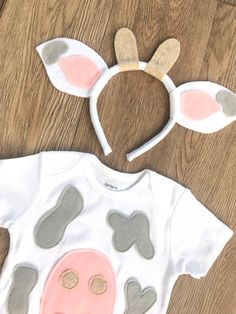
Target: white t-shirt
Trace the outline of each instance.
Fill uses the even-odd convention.
[[[232,231],[196,200],[189,190],[175,182],[148,169],[135,174],[120,173],[107,167],[91,154],[72,152],[44,152],[36,155],[0,161],[0,225],[10,230],[10,249],[2,271],[0,282],[0,314],[23,314],[123,314],[161,314],[166,313],[172,289],[178,277],[182,274],[189,274],[195,278],[200,278],[206,274],[232,235]]]

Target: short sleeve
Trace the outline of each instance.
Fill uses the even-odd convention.
[[[36,196],[39,190],[41,171],[41,154],[36,154],[30,156],[10,159],[0,160],[0,226],[7,228],[20,218],[31,206],[35,201]]]
[[[231,229],[224,224],[202,205],[192,194],[188,189],[186,189],[175,206],[171,220],[170,231],[170,242],[172,259],[178,274],[189,274],[196,278],[204,277],[221,252],[233,233]]]

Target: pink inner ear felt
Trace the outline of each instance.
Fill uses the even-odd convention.
[[[206,119],[213,114],[221,110],[220,106],[219,105],[214,98],[207,93],[208,92],[201,91],[197,91],[191,90],[193,91],[188,91],[181,94],[180,99],[181,97],[181,110],[184,115],[188,118],[192,119],[193,120],[201,120]]]
[[[101,74],[101,70],[99,68],[92,60],[85,56],[79,55],[74,55],[62,58],[58,61],[58,62],[61,68],[70,84],[79,88],[81,88],[88,89],[92,87],[97,80]]]

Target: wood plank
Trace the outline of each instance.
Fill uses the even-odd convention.
[[[2,11],[6,2],[6,0],[0,0],[0,17],[2,12]]]
[[[236,0],[218,0],[220,3],[229,5],[234,6],[236,6]]]
[[[115,32],[121,27],[130,27],[136,35],[140,59],[145,61],[149,60],[159,44],[169,37],[175,37],[181,42],[181,56],[169,73],[177,85],[191,80],[206,79],[218,82],[236,92],[235,68],[236,56],[236,8],[211,0],[174,0],[166,1],[156,0],[142,1],[130,0],[108,1],[102,0],[84,1],[70,0],[7,0],[0,21],[0,130],[1,134],[0,149],[0,159],[26,155],[43,150],[74,150],[87,151],[95,154],[107,165],[121,171],[138,171],[144,168],[150,168],[173,179],[190,188],[200,201],[222,220],[236,230],[235,192],[236,180],[235,158],[236,154],[236,130],[235,123],[215,134],[207,135],[199,134],[177,126],[167,138],[152,150],[131,163],[126,160],[125,154],[144,142],[162,128],[168,119],[169,111],[168,95],[161,83],[146,74],[138,72],[122,73],[111,80],[105,88],[99,100],[99,112],[103,126],[113,150],[113,154],[104,157],[91,124],[87,99],[78,98],[61,93],[54,88],[48,80],[44,68],[35,51],[36,45],[53,37],[62,36],[76,38],[86,43],[100,53],[109,66],[116,63],[113,44]],[[236,314],[236,238],[234,237],[205,278],[196,280],[184,275],[178,282],[173,292],[168,313],[195,314]],[[0,229],[0,265],[7,253],[9,236],[5,230]],[[233,0],[228,0],[227,4],[232,4]]]
[[[0,41],[5,44],[1,48],[1,56],[0,64],[3,74],[1,78],[4,92],[0,100],[2,108],[1,123],[2,140],[0,146],[6,148],[2,152],[1,157],[27,154],[44,149],[69,149],[79,122],[80,113],[87,100],[60,93],[50,84],[46,76],[41,62],[35,50],[37,45],[50,38],[63,35],[69,37],[78,38],[98,51],[106,26],[112,2],[108,6],[106,1],[72,1],[68,2],[60,1],[15,1],[9,0],[8,5],[4,11],[1,20],[1,26]],[[60,132],[55,136],[54,131]],[[60,141],[57,140],[60,133]]]
[[[233,192],[236,185],[236,178],[235,159],[236,149],[235,145],[236,135],[235,123],[230,125],[222,131],[209,135],[196,134],[195,132],[187,132],[185,144],[181,152],[181,162],[178,167],[179,179],[185,182],[191,189],[210,210],[235,230],[236,228],[236,214],[235,209],[236,197]],[[235,252],[236,246],[235,236],[231,241],[227,248],[207,276],[199,281],[192,279],[187,276],[182,277],[175,287],[172,302],[170,308],[170,313],[201,313],[216,314],[227,313],[232,314],[236,312],[235,291],[236,286],[235,282],[236,258]],[[231,7],[220,4],[217,9],[212,29],[199,75],[199,79],[205,79],[217,82],[235,91],[236,89],[236,77],[235,73],[236,53],[236,10]],[[181,301],[177,298],[181,294]]]
[[[2,228],[0,228],[0,271],[1,271],[3,264],[8,252],[9,248],[9,242],[10,238],[9,237],[9,233],[6,229]]]

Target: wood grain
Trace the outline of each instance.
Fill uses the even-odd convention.
[[[5,0],[0,0],[0,15],[1,17],[1,13],[2,11],[4,6]]]
[[[212,0],[172,0],[168,1],[154,0],[145,1],[129,0],[80,0],[5,0],[0,21],[0,130],[1,134],[0,149],[0,159],[26,155],[44,150],[72,150],[87,151],[95,154],[109,166],[118,170],[135,172],[148,167],[179,182],[192,190],[196,197],[218,217],[236,231],[236,166],[236,123],[231,124],[222,131],[209,135],[205,135],[190,131],[178,126],[156,147],[131,163],[126,160],[125,154],[144,142],[164,126],[169,116],[168,95],[161,83],[146,74],[139,72],[122,73],[111,80],[105,88],[99,99],[99,113],[106,133],[114,154],[104,157],[91,125],[88,107],[88,100],[60,93],[49,83],[42,64],[34,49],[37,45],[53,37],[62,36],[79,39],[100,53],[109,66],[116,63],[113,44],[115,32],[121,27],[129,27],[136,35],[140,60],[149,60],[159,44],[169,37],[175,37],[181,42],[181,56],[169,73],[177,85],[191,80],[208,79],[224,85],[236,92],[236,11],[233,0],[218,1]],[[168,314],[236,314],[236,237],[234,236],[205,278],[197,280],[184,276],[179,279],[172,295]],[[0,259],[2,263],[7,253],[9,238],[7,231],[0,229]]]
[[[217,0],[221,3],[226,4],[234,6],[236,6],[236,0]]]

